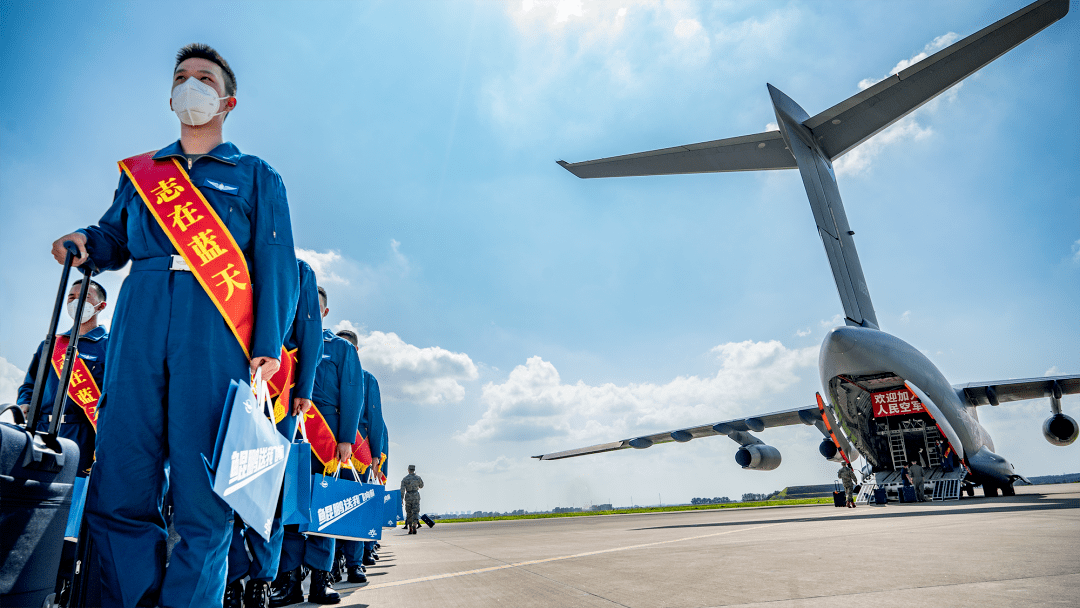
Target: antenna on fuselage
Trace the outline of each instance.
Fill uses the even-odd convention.
[[[1070,0],[1039,0],[812,117],[780,90],[768,85],[780,130],[775,131],[576,163],[557,162],[579,178],[618,177],[799,168],[849,325],[879,327],[836,183],[832,161],[900,119],[1067,14]]]

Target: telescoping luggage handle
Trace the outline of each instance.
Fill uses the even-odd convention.
[[[89,256],[79,268],[84,276],[78,298],[72,335],[65,353],[64,365],[61,372],[52,411],[53,415],[47,433],[35,435],[41,412],[41,402],[43,398],[45,380],[56,338],[56,332],[67,291],[67,285],[74,259],[80,255],[78,248],[73,241],[64,241],[66,253],[61,279],[36,373],[34,388],[28,410],[27,430],[35,440],[29,443],[23,466],[56,471],[63,468],[65,457],[57,439],[60,424],[64,417],[69,383],[79,338],[78,327],[86,301],[90,285],[90,278],[99,271]]]

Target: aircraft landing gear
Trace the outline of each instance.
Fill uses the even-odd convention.
[[[984,496],[988,498],[991,497],[998,497],[998,487],[994,485],[984,482],[983,486]]]
[[[1001,491],[1003,496],[1015,496],[1015,490],[1013,485],[1014,484],[1010,483],[1001,487]]]

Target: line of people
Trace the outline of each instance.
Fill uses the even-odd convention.
[[[96,316],[108,305],[105,290],[94,281],[84,318],[77,324],[82,339],[79,355],[99,391],[76,394],[60,433],[77,441],[84,454],[83,475],[94,458],[86,498],[86,518],[102,575],[103,606],[205,607],[214,605],[279,606],[303,600],[300,584],[305,565],[313,574],[309,602],[338,603],[329,572],[335,551],[335,539],[304,535],[281,525],[280,510],[267,539],[251,532],[214,492],[201,457],[212,453],[230,381],[259,376],[273,388],[278,430],[291,439],[303,414],[308,430],[319,428],[321,444],[312,443],[314,473],[351,465],[344,473],[385,481],[386,436],[376,379],[361,368],[356,344],[322,329],[328,302],[310,267],[295,257],[289,207],[283,180],[266,162],[223,140],[223,123],[237,105],[236,76],[224,58],[208,45],[190,44],[177,52],[169,105],[180,121],[180,139],[157,151],[124,159],[113,202],[96,224],[63,236],[53,243],[53,256],[63,264],[65,241],[74,242],[80,252],[75,267],[90,259],[104,272],[132,265],[117,299],[110,336],[96,323]],[[373,563],[373,544],[343,542],[350,583],[364,580],[364,563]],[[171,522],[179,536],[166,568],[166,493],[173,506]]]

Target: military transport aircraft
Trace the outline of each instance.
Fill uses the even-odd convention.
[[[830,330],[820,349],[819,371],[825,399],[818,393],[816,405],[653,434],[534,457],[545,461],[632,448],[643,449],[663,442],[683,442],[714,435],[726,435],[740,444],[735,461],[745,469],[773,470],[781,463],[781,453],[751,434],[772,427],[801,424],[816,426],[825,436],[818,450],[830,460],[851,462],[864,455],[864,487],[898,488],[900,480],[896,470],[910,459],[921,459],[931,470],[933,498],[959,498],[961,485],[970,493],[980,484],[987,496],[1014,493],[1012,482],[1021,477],[1004,457],[994,453],[994,442],[978,420],[977,407],[1049,396],[1052,413],[1042,426],[1047,441],[1062,447],[1076,441],[1080,428],[1075,420],[1061,411],[1061,395],[1080,393],[1080,374],[952,385],[925,355],[904,341],[880,329],[836,182],[833,161],[1066,15],[1070,0],[1041,0],[1022,9],[812,117],[780,90],[767,84],[779,129],[751,135],[582,162],[558,164],[580,178],[640,176],[798,168],[844,309],[846,325]]]

